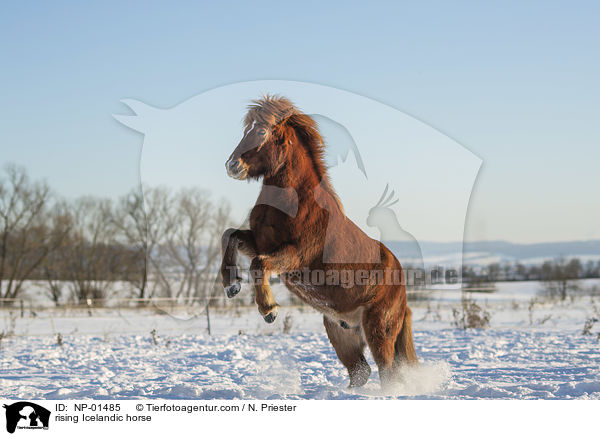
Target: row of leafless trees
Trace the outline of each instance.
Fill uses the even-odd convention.
[[[526,265],[519,262],[514,262],[492,263],[483,268],[477,268],[467,265],[463,266],[462,275],[464,281],[477,282],[514,281],[514,280],[523,281],[531,280],[540,281],[550,280],[554,278],[558,275],[563,276],[568,276],[569,279],[588,278],[600,278],[600,261],[594,261],[590,260],[584,263],[580,259],[576,258],[567,259],[560,257],[555,259],[546,261],[541,264],[536,264]]]
[[[115,295],[147,299],[153,297],[167,297],[190,303],[212,296],[216,290],[216,273],[220,255],[220,235],[229,223],[229,209],[226,204],[213,202],[208,193],[199,189],[183,189],[175,192],[163,187],[144,187],[142,192],[134,191],[115,201],[86,196],[69,202],[52,193],[46,183],[31,181],[24,169],[9,164],[0,178],[0,299],[14,299],[22,297],[25,283],[33,279],[42,284],[53,303],[84,303],[90,299],[102,301]]]
[[[578,283],[579,279],[600,277],[600,261],[595,262],[590,260],[584,264],[577,258],[566,259],[562,256],[553,260],[548,260],[539,265],[524,265],[518,262],[493,263],[482,269],[476,269],[467,265],[463,266],[463,282],[474,284],[481,283],[490,283],[500,281],[523,280],[534,280],[542,282],[544,292],[551,297],[558,297],[563,300],[567,298],[568,294],[580,290]]]

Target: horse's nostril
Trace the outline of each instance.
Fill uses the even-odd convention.
[[[226,167],[229,171],[233,171],[237,169],[238,165],[238,161],[236,160],[231,160],[226,163]]]

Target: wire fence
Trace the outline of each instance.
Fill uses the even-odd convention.
[[[230,301],[221,296],[215,296],[213,297],[193,297],[187,298],[165,297],[137,298],[133,297],[129,298],[90,298],[81,303],[64,303],[54,304],[50,302],[41,302],[37,299],[33,298],[0,298],[0,309],[9,310],[18,310],[22,312],[32,309],[38,310],[69,309],[85,309],[89,308],[98,309],[132,309],[150,307],[154,305],[169,306],[176,308],[199,307],[219,303],[214,306],[251,306],[251,304],[244,299],[237,301],[232,300]]]
[[[169,297],[154,297],[148,298],[132,297],[90,298],[79,304],[70,303],[56,304],[31,297],[11,298],[0,298],[0,310],[5,323],[12,324],[12,328],[7,325],[2,331],[3,335],[14,329],[14,324],[18,317],[28,324],[31,319],[39,318],[58,319],[63,318],[98,317],[102,318],[121,317],[134,313],[150,315],[162,315],[185,321],[204,319],[203,323],[208,334],[212,333],[212,317],[216,316],[217,321],[227,314],[235,313],[240,314],[247,310],[255,307],[252,298],[237,298],[229,300],[222,295],[218,296],[181,298]],[[312,309],[290,293],[278,294],[278,300],[289,310],[309,311]],[[407,291],[409,302],[427,301],[435,293],[444,293],[443,289],[415,289]],[[492,287],[479,287],[475,288],[452,289],[455,292],[492,292],[496,289]]]
[[[11,298],[0,298],[0,309],[17,310],[23,317],[26,310],[79,309],[130,309],[150,307],[169,307],[173,309],[210,306],[214,308],[224,308],[247,307],[253,306],[252,298],[238,298],[229,300],[222,295],[202,297],[147,297],[143,298],[133,297],[88,298],[82,303],[63,303],[57,304],[50,301],[42,301],[38,298],[31,297]],[[490,286],[481,287],[466,287],[454,289],[427,288],[407,290],[408,299],[415,301],[430,298],[433,293],[443,293],[447,291],[457,291],[479,293],[490,293],[496,291],[496,287]],[[306,305],[289,293],[285,298],[289,304],[301,307]]]

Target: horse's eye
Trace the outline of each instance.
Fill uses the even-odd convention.
[[[261,129],[257,131],[258,135],[263,136],[267,135],[266,134],[266,130],[265,129]]]

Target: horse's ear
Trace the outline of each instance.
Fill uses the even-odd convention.
[[[120,101],[127,106],[133,111],[135,115],[123,115],[113,114],[113,117],[118,121],[128,127],[141,133],[145,133],[147,124],[154,122],[156,116],[161,110],[161,109],[151,106],[137,100],[131,99],[124,99]]]

